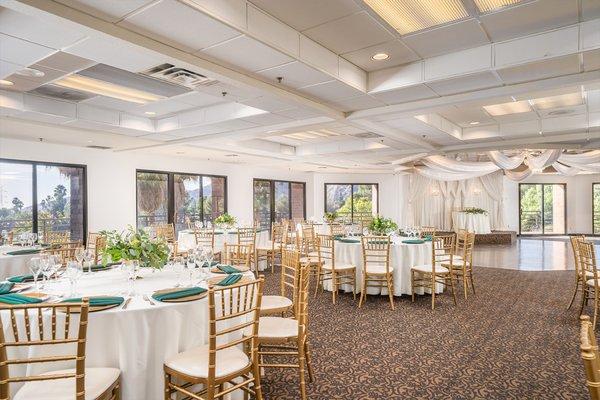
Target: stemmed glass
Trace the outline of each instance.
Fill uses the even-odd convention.
[[[77,261],[81,264],[82,264],[84,258],[84,254],[85,250],[83,247],[79,247],[75,250],[75,254],[74,254]]]
[[[199,268],[200,268],[199,281],[204,281],[206,278],[206,269],[204,268],[210,268],[210,265],[207,258],[206,250],[204,247],[200,247],[197,251],[197,260]]]
[[[74,297],[77,293],[77,282],[79,278],[83,275],[82,265],[75,261],[68,261],[65,272],[66,277],[69,279],[70,285],[70,297]]]
[[[184,262],[182,257],[178,256],[175,256],[173,260],[173,269],[176,276],[176,283],[175,287],[180,287],[181,285],[181,277],[184,267]]]
[[[127,272],[129,284],[129,291],[128,296],[136,296],[135,283],[139,270],[140,265],[138,260],[130,260],[124,264]]]
[[[38,277],[42,271],[42,265],[41,258],[39,257],[34,257],[29,260],[29,268],[32,274],[34,281],[34,286],[36,291],[40,290],[39,289]]]
[[[54,262],[49,255],[45,254],[41,255],[42,273],[44,280],[43,278],[42,288],[44,288],[46,283],[54,273]]]
[[[92,272],[92,268],[91,261],[93,260],[95,255],[93,251],[89,249],[85,249],[83,252],[83,255],[84,267],[87,266],[89,270],[88,272],[91,274]]]
[[[193,276],[196,265],[196,253],[194,249],[190,249],[188,252],[188,256],[186,262],[186,268],[188,272],[190,287],[193,283]]]

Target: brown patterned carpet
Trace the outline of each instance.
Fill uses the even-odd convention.
[[[420,296],[413,305],[408,296],[396,299],[396,310],[392,312],[386,298],[372,295],[360,311],[350,295],[342,295],[334,307],[329,291],[314,299],[311,294],[310,317],[310,337],[316,381],[308,386],[309,399],[588,399],[582,365],[578,351],[577,306],[566,312],[573,276],[573,271],[527,272],[478,267],[475,272],[476,295],[466,301],[461,296],[456,308],[448,294],[441,295],[434,311],[430,310],[430,296]],[[270,369],[262,381],[266,399],[299,399],[297,370]],[[276,294],[276,277],[268,272],[266,293]]]

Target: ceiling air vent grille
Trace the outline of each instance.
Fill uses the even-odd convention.
[[[112,147],[97,145],[88,145],[87,148],[103,150],[107,150],[112,148]]]
[[[384,137],[378,134],[370,132],[360,132],[362,133],[353,134],[352,136],[354,137],[366,139],[377,138],[379,138]]]
[[[212,85],[218,82],[217,80],[211,79],[201,74],[182,68],[177,67],[169,63],[165,63],[152,68],[144,72],[145,75],[149,76],[193,89]]]

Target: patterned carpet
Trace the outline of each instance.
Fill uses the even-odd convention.
[[[328,291],[314,299],[311,294],[310,315],[310,337],[316,381],[308,386],[309,399],[587,399],[582,363],[579,358],[577,335],[578,328],[576,307],[566,312],[574,272],[526,272],[477,267],[475,273],[476,294],[466,301],[460,296],[458,306],[454,307],[450,295],[445,294],[436,299],[436,311],[430,311],[430,296],[420,296],[413,305],[408,296],[396,299],[396,310],[392,312],[386,298],[372,295],[360,311],[350,295],[341,295],[335,307]],[[266,399],[299,399],[297,370],[270,369],[262,381]],[[277,278],[268,273],[266,293],[277,293]]]

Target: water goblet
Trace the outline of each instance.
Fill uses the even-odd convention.
[[[70,283],[70,297],[76,296],[77,292],[77,282],[79,278],[83,275],[83,270],[82,265],[75,261],[68,261],[65,271],[65,274],[68,279]]]
[[[85,249],[83,247],[79,247],[75,250],[75,254],[74,254],[77,261],[81,264],[83,261],[84,257],[84,253]]]
[[[92,273],[92,267],[91,269],[92,260],[94,260],[95,255],[93,251],[90,249],[85,249],[83,252],[84,269],[86,265],[90,274]]]
[[[40,290],[39,289],[39,284],[38,280],[39,276],[42,271],[42,265],[41,258],[39,257],[34,257],[29,260],[29,268],[34,280],[34,286],[36,291]]]
[[[189,252],[188,255],[186,262],[186,267],[189,279],[189,284],[192,285],[193,283],[193,279],[194,271],[196,267],[196,256],[195,252]]]
[[[173,268],[176,278],[176,283],[175,287],[180,287],[181,285],[181,277],[184,267],[184,265],[183,258],[178,256],[174,258],[173,263]]]
[[[137,280],[140,265],[138,260],[129,260],[124,264],[128,275],[129,287],[129,291],[128,296],[136,296],[135,284],[136,278]]]

